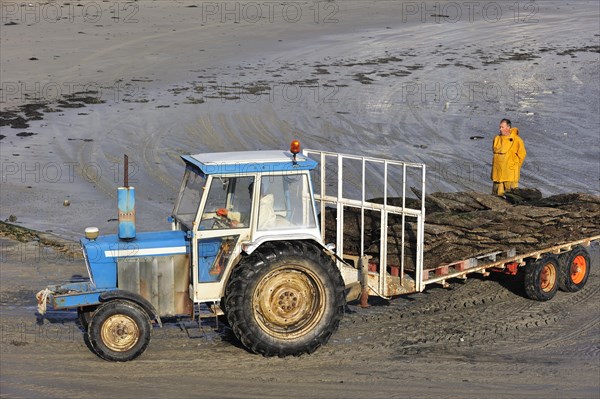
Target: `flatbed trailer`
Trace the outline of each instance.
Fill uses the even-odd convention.
[[[454,261],[437,264],[433,261],[434,266],[424,267],[424,249],[426,165],[420,164],[306,149],[306,154],[316,159],[320,166],[315,177],[315,197],[321,212],[321,230],[324,238],[327,224],[327,207],[335,207],[336,229],[336,254],[338,265],[347,281],[355,278],[362,283],[361,303],[366,304],[368,295],[386,298],[423,291],[429,284],[440,284],[446,288],[450,279],[465,279],[472,273],[487,276],[491,271],[514,275],[521,269],[526,271],[526,294],[533,299],[542,300],[551,299],[559,287],[566,291],[576,291],[583,288],[589,274],[590,264],[589,256],[582,248],[589,247],[592,242],[600,240],[600,234],[556,244],[542,245],[537,249],[520,253],[513,248],[493,251]],[[401,232],[399,245],[401,249],[400,265],[387,264],[388,222],[391,217],[401,218]],[[344,214],[350,208],[361,216],[358,225],[360,244],[358,253],[349,254],[344,252],[346,226]],[[379,255],[365,254],[365,212],[378,214],[380,226]],[[378,201],[366,200],[367,195],[373,196],[367,187],[373,176],[382,176],[382,194]],[[407,201],[408,184],[419,184],[421,195],[418,203]],[[411,235],[405,234],[405,226],[411,219],[418,230]],[[347,189],[344,184],[353,183],[347,176],[360,176],[354,182],[358,190]],[[407,268],[405,264],[406,257],[411,257],[415,267]],[[392,198],[400,199],[400,206],[390,204]],[[414,249],[409,256],[407,247]],[[577,256],[571,256],[575,249]],[[390,192],[390,187],[394,187],[394,192]]]
[[[560,256],[570,252],[574,248],[578,246],[589,247],[593,241],[600,241],[600,235],[596,235],[588,238],[571,241],[563,244],[554,245],[537,250],[521,254],[517,254],[515,250],[493,252],[475,258],[471,258],[438,266],[438,267],[424,270],[424,284],[439,283],[445,285],[448,279],[457,278],[466,278],[468,274],[475,273],[486,274],[490,272],[503,272],[506,274],[516,274],[517,267],[526,266],[528,262],[538,260],[551,255]]]

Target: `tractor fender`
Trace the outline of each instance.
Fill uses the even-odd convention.
[[[116,289],[118,290],[113,290],[102,292],[99,297],[99,301],[102,303],[107,302],[114,300],[121,299],[130,301],[135,303],[138,305],[147,313],[151,320],[155,319],[160,327],[162,327],[162,323],[157,311],[151,303],[147,299],[136,293],[129,291]]]

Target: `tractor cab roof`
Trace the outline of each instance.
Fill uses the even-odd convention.
[[[290,151],[274,150],[268,151],[250,151],[206,153],[191,155],[182,155],[181,158],[189,165],[194,166],[205,174],[236,174],[274,172],[281,171],[312,170],[317,166],[317,162],[300,153],[296,155],[296,161]]]

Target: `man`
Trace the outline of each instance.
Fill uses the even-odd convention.
[[[520,175],[520,169],[526,156],[526,152],[524,142],[519,136],[518,128],[512,128],[510,120],[506,119],[502,119],[499,126],[500,134],[494,137],[493,146],[493,156],[491,178],[493,182],[493,194],[500,196],[504,196],[505,192],[517,188]]]

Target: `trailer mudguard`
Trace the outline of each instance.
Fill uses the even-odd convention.
[[[102,292],[99,297],[100,303],[108,302],[113,300],[122,299],[130,301],[135,303],[141,307],[149,316],[151,320],[155,319],[162,328],[162,323],[157,311],[151,303],[145,298],[140,295],[130,291],[122,290],[118,290],[113,290]]]

